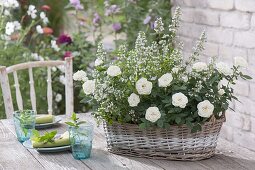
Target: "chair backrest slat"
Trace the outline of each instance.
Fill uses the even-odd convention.
[[[51,67],[47,67],[47,94],[48,108],[48,114],[52,114],[53,109],[52,108],[52,86],[51,71]]]
[[[18,107],[19,110],[23,110],[23,102],[20,90],[20,88],[17,72],[15,71],[13,72],[14,80],[14,84],[15,82],[14,86],[16,90],[16,99]]]
[[[37,110],[36,107],[36,97],[34,85],[33,72],[32,67],[30,67],[29,70],[29,77],[30,91],[30,97],[32,108],[32,109],[36,111]]]
[[[11,93],[9,81],[8,75],[6,69],[6,67],[2,66],[0,66],[0,80],[2,91],[3,96],[4,100],[4,104],[6,113],[6,117],[9,118],[11,118],[11,116],[14,110],[13,105]]]
[[[68,98],[66,98],[66,115],[70,116],[73,113],[74,109],[73,89],[73,62],[72,58],[68,57],[70,58],[66,58],[65,67],[65,84],[66,82],[65,95],[68,96],[70,97]]]

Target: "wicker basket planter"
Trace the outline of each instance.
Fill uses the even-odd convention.
[[[212,157],[214,155],[218,137],[222,125],[225,120],[223,115],[222,118],[217,120],[213,119],[205,123],[202,127],[202,131],[195,133],[191,133],[189,128],[185,126],[173,126],[168,130],[158,128],[154,128],[143,130],[139,129],[138,125],[128,124],[124,124],[114,123],[111,125],[104,123],[104,128],[106,136],[107,142],[107,147],[109,152],[122,155],[139,157],[159,159],[178,160],[189,160],[191,161],[200,160]]]

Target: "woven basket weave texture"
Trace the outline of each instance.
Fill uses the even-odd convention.
[[[170,129],[151,128],[144,130],[139,129],[138,125],[130,124],[121,124],[117,123],[109,124],[104,121],[104,128],[107,141],[107,147],[109,152],[122,155],[140,157],[157,159],[180,160],[188,160],[192,161],[205,159],[210,157],[214,155],[218,137],[223,123],[225,121],[225,117],[223,116],[219,119],[212,119],[208,122],[202,125],[202,131],[191,133],[189,128],[185,126],[170,126]]]

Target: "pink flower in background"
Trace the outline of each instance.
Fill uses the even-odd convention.
[[[74,7],[75,7],[76,10],[80,10],[84,9],[84,8],[80,2],[80,0],[69,0],[71,5]]]
[[[94,16],[93,20],[93,24],[97,26],[98,25],[100,24],[101,18],[99,14],[97,13],[95,13]]]
[[[58,38],[57,40],[57,44],[67,44],[68,45],[72,43],[72,39],[69,35],[65,34],[61,34]]]
[[[116,4],[112,5],[108,8],[107,8],[105,12],[105,16],[108,16],[119,13],[120,12],[120,8],[116,5],[114,5]]]
[[[63,57],[63,59],[68,58],[66,57],[71,57],[72,56],[72,52],[70,51],[66,51]]]
[[[113,30],[116,32],[120,31],[122,27],[121,24],[122,23],[114,23],[112,26]]]

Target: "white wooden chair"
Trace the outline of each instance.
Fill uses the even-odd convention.
[[[73,81],[72,77],[73,73],[73,62],[72,57],[68,57],[63,61],[38,61],[23,63],[11,66],[10,67],[0,66],[0,81],[2,89],[3,96],[5,108],[5,110],[7,118],[11,118],[13,114],[14,110],[13,102],[12,99],[10,86],[8,76],[8,74],[12,73],[14,77],[14,84],[16,92],[16,97],[18,108],[19,110],[23,110],[23,102],[19,86],[19,82],[18,78],[17,71],[21,70],[28,69],[29,75],[30,92],[30,96],[32,108],[34,110],[36,110],[36,97],[35,93],[33,73],[32,69],[36,67],[47,67],[47,92],[48,110],[48,114],[52,114],[52,101],[53,99],[52,90],[51,69],[52,67],[63,66],[65,67],[65,87],[66,111],[66,115],[69,115],[73,113]]]

